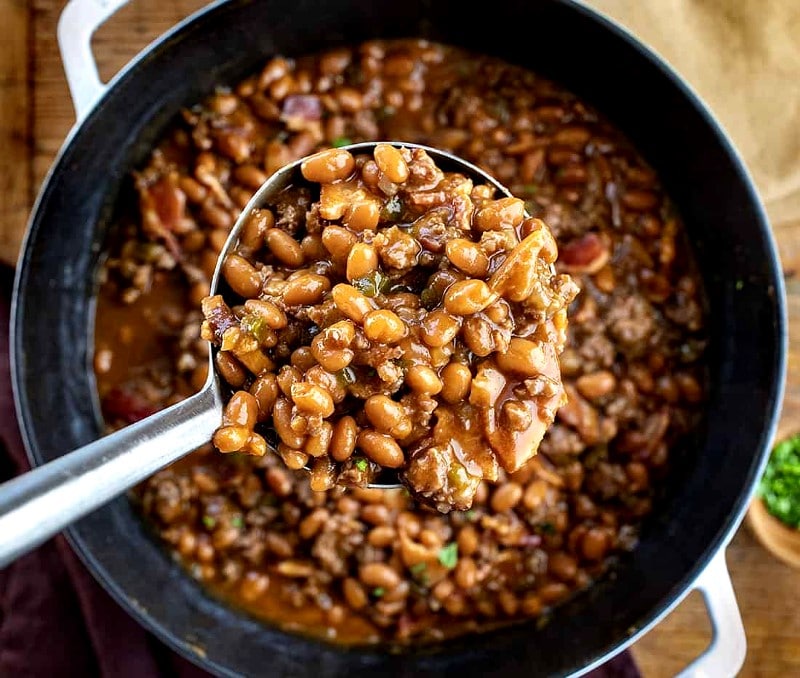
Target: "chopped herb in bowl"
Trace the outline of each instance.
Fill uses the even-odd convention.
[[[758,489],[758,493],[769,513],[785,524],[796,529],[800,529],[800,433],[776,445],[772,452]]]

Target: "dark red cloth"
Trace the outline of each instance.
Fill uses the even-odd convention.
[[[100,676],[112,678],[144,678],[174,676],[181,678],[201,678],[209,675],[173,652],[134,621],[96,582],[73,552],[65,539],[59,536],[0,571],[0,676],[51,678],[79,676]],[[0,483],[29,468],[15,418],[10,381],[8,334],[9,302],[13,272],[4,267],[0,271]],[[589,674],[590,678],[638,678],[640,674],[628,653],[623,653],[600,668]]]

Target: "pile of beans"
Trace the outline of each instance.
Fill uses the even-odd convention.
[[[267,453],[266,434],[277,433],[277,452],[291,470],[310,466],[310,489],[328,491],[339,481],[363,487],[374,481],[382,469],[396,469],[415,499],[428,501],[441,510],[469,509],[481,480],[497,481],[499,467],[512,474],[534,455],[564,398],[557,357],[566,339],[566,308],[578,292],[568,275],[553,273],[557,250],[552,235],[540,219],[526,218],[522,199],[494,196],[495,188],[457,173],[443,173],[424,150],[378,144],[373,156],[330,148],[303,161],[301,174],[309,184],[282,191],[279,204],[264,206],[250,214],[238,242],[223,264],[223,276],[233,292],[232,309],[221,295],[204,298],[202,337],[220,346],[225,365],[236,364],[238,369],[221,373],[235,390],[212,442],[222,452]],[[277,223],[274,214],[292,201],[296,218]]]
[[[449,47],[417,41],[371,43],[293,60],[276,57],[251,77],[184,112],[136,176],[142,210],[121,224],[110,252],[97,316],[96,367],[100,394],[109,425],[120,426],[197,391],[206,377],[208,344],[200,338],[201,306],[220,249],[239,210],[271,171],[316,150],[364,140],[396,139],[444,148],[482,166],[525,202],[528,213],[548,224],[559,246],[558,271],[571,274],[582,290],[570,308],[566,346],[559,360],[568,403],[560,410],[533,460],[511,475],[500,469],[497,483],[480,482],[471,509],[442,514],[421,507],[402,491],[334,488],[325,492],[312,492],[307,471],[290,471],[277,455],[218,454],[210,446],[151,478],[136,493],[140,509],[158,536],[190,574],[219,597],[286,629],[346,643],[421,643],[545,614],[556,604],[603,576],[616,555],[634,547],[639,524],[654,508],[671,462],[703,412],[705,335],[702,290],[679,217],[652,170],[617,130],[571,93],[521,68]],[[288,204],[274,213],[276,225],[294,217]]]

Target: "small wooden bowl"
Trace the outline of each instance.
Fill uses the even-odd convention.
[[[753,500],[748,510],[747,521],[750,528],[761,544],[776,557],[793,567],[800,568],[800,529],[794,529],[788,526],[770,514],[762,500],[757,498]]]

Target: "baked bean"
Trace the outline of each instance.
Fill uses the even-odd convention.
[[[329,225],[324,228],[321,235],[323,245],[335,261],[346,261],[350,253],[357,243],[357,238],[353,233],[346,229],[339,226]]]
[[[354,419],[350,416],[344,416],[337,421],[334,425],[330,445],[330,453],[334,460],[341,462],[346,461],[352,454],[355,448],[358,432],[358,428]]]
[[[327,454],[329,449],[333,430],[333,425],[329,422],[322,422],[318,429],[309,434],[304,450],[310,457],[319,457]]]
[[[303,380],[303,376],[300,370],[290,365],[284,365],[279,371],[276,377],[277,383],[281,391],[285,396],[290,397],[292,385]]]
[[[333,413],[334,409],[333,399],[326,390],[314,384],[302,383],[294,383],[291,387],[291,397],[298,409],[302,412],[312,415],[317,415],[323,417],[328,417]]]
[[[387,524],[390,519],[389,509],[384,504],[369,504],[362,509],[361,514],[361,518],[366,522],[372,525],[378,526]]]
[[[370,545],[380,548],[384,548],[390,546],[396,541],[397,535],[396,530],[392,527],[385,525],[380,525],[370,530],[367,540]]]
[[[243,297],[249,298],[257,296],[261,290],[263,282],[259,273],[247,260],[236,254],[229,254],[223,263],[222,269],[222,273],[226,281],[235,293]]]
[[[262,248],[265,242],[265,236],[268,230],[274,226],[274,216],[269,209],[258,209],[253,211],[240,232],[240,245],[251,252],[256,252]]]
[[[311,234],[304,237],[300,244],[304,257],[308,260],[316,261],[325,259],[328,257],[328,253],[323,243],[321,235],[317,234]]]
[[[252,431],[256,423],[258,412],[258,404],[256,399],[249,393],[245,391],[236,391],[226,405],[224,410],[223,421],[224,425],[242,426]]]
[[[288,306],[316,304],[322,300],[325,294],[329,292],[331,288],[329,278],[317,274],[309,273],[295,278],[287,283],[283,291],[283,301]]]
[[[349,347],[352,343],[355,336],[355,329],[351,321],[340,321],[322,330],[312,341],[311,350],[314,357],[324,369],[330,372],[337,372],[348,366],[353,359],[354,353]]]
[[[540,600],[547,605],[551,605],[563,599],[569,594],[570,590],[567,585],[561,582],[550,582],[539,588],[537,593]]]
[[[492,496],[491,505],[493,511],[500,513],[513,509],[520,502],[523,492],[522,488],[518,483],[510,482],[497,487]]]
[[[404,464],[405,460],[402,450],[393,437],[373,430],[363,430],[358,434],[357,441],[357,445],[365,454],[370,459],[380,466],[390,468],[399,468]]]
[[[458,586],[465,590],[471,589],[476,585],[478,578],[477,566],[472,558],[461,556],[457,562],[454,574],[455,581]],[[458,551],[461,551],[460,546]]]
[[[356,322],[361,323],[367,313],[374,310],[375,306],[373,302],[351,285],[341,283],[334,286],[332,293],[333,300],[337,308],[347,317]]]
[[[359,581],[353,578],[349,577],[343,580],[342,586],[345,599],[352,609],[357,610],[363,609],[369,604],[369,600],[367,594]]]
[[[377,254],[373,246],[365,243],[356,243],[351,250],[347,257],[346,272],[346,276],[349,281],[364,277],[376,270],[379,264]]]
[[[278,228],[271,228],[266,231],[266,243],[273,255],[283,264],[291,268],[299,268],[304,262],[304,255],[300,244],[290,235],[285,231]]]
[[[288,399],[281,397],[277,399],[273,408],[273,425],[277,434],[283,443],[289,448],[296,450],[302,450],[305,440],[305,436],[299,434],[294,431],[291,426],[292,405]]]
[[[514,228],[520,225],[525,217],[525,205],[523,201],[517,198],[501,198],[501,199],[489,202],[475,213],[474,224],[479,231],[490,231]]]
[[[269,301],[257,299],[248,299],[244,305],[245,311],[256,315],[263,319],[270,329],[277,330],[285,328],[287,324],[287,318],[285,313],[277,306],[273,303]]]
[[[375,428],[382,432],[389,433],[397,437],[404,437],[396,433],[408,430],[410,432],[410,423],[401,404],[384,395],[375,395],[368,398],[364,404],[364,410],[368,418]]]
[[[320,365],[315,365],[306,371],[304,380],[322,387],[330,393],[335,403],[341,403],[347,395],[347,391],[346,384],[342,378],[326,370]]]
[[[471,279],[457,282],[450,286],[444,294],[444,305],[446,310],[453,315],[469,315],[481,311],[497,298],[484,281],[475,279]]]
[[[208,192],[205,186],[189,176],[181,176],[179,180],[179,186],[186,196],[189,202],[195,204],[201,204],[205,199]]]
[[[548,564],[548,571],[560,580],[567,582],[574,580],[577,575],[577,564],[574,558],[568,554],[560,551],[557,551],[550,554]]]
[[[412,365],[406,372],[405,380],[412,390],[427,395],[435,395],[441,392],[443,386],[441,380],[435,371],[426,365]]]
[[[389,590],[399,585],[400,581],[400,577],[394,569],[385,563],[375,562],[362,565],[359,569],[359,580],[366,586],[370,588],[381,588]]]
[[[462,331],[462,335],[464,342],[472,353],[480,357],[484,357],[489,355],[497,349],[497,341],[495,329],[489,321],[485,318],[477,315],[473,315],[465,320]]]
[[[260,572],[250,571],[244,575],[239,586],[239,594],[243,600],[250,602],[255,601],[267,592],[270,581],[268,575]]]
[[[299,470],[305,468],[309,460],[309,456],[299,449],[292,448],[281,442],[278,446],[277,451],[283,462],[289,470]]]
[[[441,347],[453,340],[459,332],[460,326],[459,321],[451,315],[441,310],[437,310],[427,314],[420,326],[422,339],[428,346],[437,347]]]
[[[447,241],[445,250],[447,258],[458,268],[468,275],[477,278],[481,278],[485,276],[488,270],[489,264],[489,259],[478,244],[468,240],[458,238]]]
[[[388,144],[378,144],[374,150],[374,155],[375,161],[381,171],[388,179],[394,183],[403,183],[408,179],[409,173],[408,165],[404,159],[402,153],[394,147]]]
[[[270,489],[277,497],[287,497],[292,491],[292,482],[288,474],[281,468],[272,467],[268,469],[265,474],[265,478]]]
[[[458,553],[464,556],[471,556],[477,551],[479,543],[479,539],[477,531],[474,526],[467,524],[460,529],[457,537]]]
[[[434,598],[441,602],[447,600],[453,593],[455,589],[454,583],[449,579],[443,579],[434,586],[431,592]]]
[[[306,180],[318,183],[329,183],[348,178],[353,172],[355,168],[355,161],[351,153],[347,150],[333,148],[316,154],[306,159],[301,166],[301,172]]]
[[[405,325],[398,315],[392,311],[383,309],[368,312],[363,318],[364,332],[368,339],[379,343],[390,344],[396,343],[406,335],[407,329]]]
[[[233,355],[228,351],[219,351],[215,357],[215,363],[217,371],[227,383],[235,388],[241,388],[245,383],[247,376],[245,371]]]
[[[327,456],[321,456],[313,460],[310,477],[309,485],[312,491],[319,492],[324,492],[332,488],[336,482],[336,470],[332,459]]]
[[[628,190],[623,192],[620,198],[623,205],[628,208],[635,211],[648,211],[654,209],[658,202],[658,198],[653,192],[644,190]]]
[[[521,602],[521,611],[525,616],[536,617],[542,613],[544,606],[540,597],[535,593],[526,593]]]
[[[381,206],[377,200],[364,200],[350,205],[346,210],[344,216],[344,223],[346,227],[355,231],[359,232],[367,230],[375,230],[379,223]]]
[[[290,358],[291,365],[297,369],[302,373],[306,373],[318,364],[310,347],[306,346],[301,346],[293,351]]]
[[[219,428],[213,435],[213,441],[214,445],[219,451],[224,453],[237,452],[243,449],[247,443],[251,434],[251,430],[245,426],[237,425],[227,425]]]
[[[440,374],[443,386],[442,387],[441,396],[444,401],[451,404],[456,404],[465,400],[469,393],[472,381],[472,375],[469,367],[462,363],[456,362],[449,362],[442,370]]]
[[[602,397],[612,392],[616,386],[616,379],[612,372],[605,370],[601,370],[579,377],[576,382],[576,386],[579,392],[584,396],[590,399],[594,399]]]
[[[603,559],[610,545],[607,532],[601,528],[590,528],[583,537],[580,544],[580,552],[583,558],[590,561],[596,562]]]
[[[497,594],[498,599],[501,608],[506,616],[513,617],[518,613],[520,606],[520,602],[514,594],[507,589],[501,589]]]

